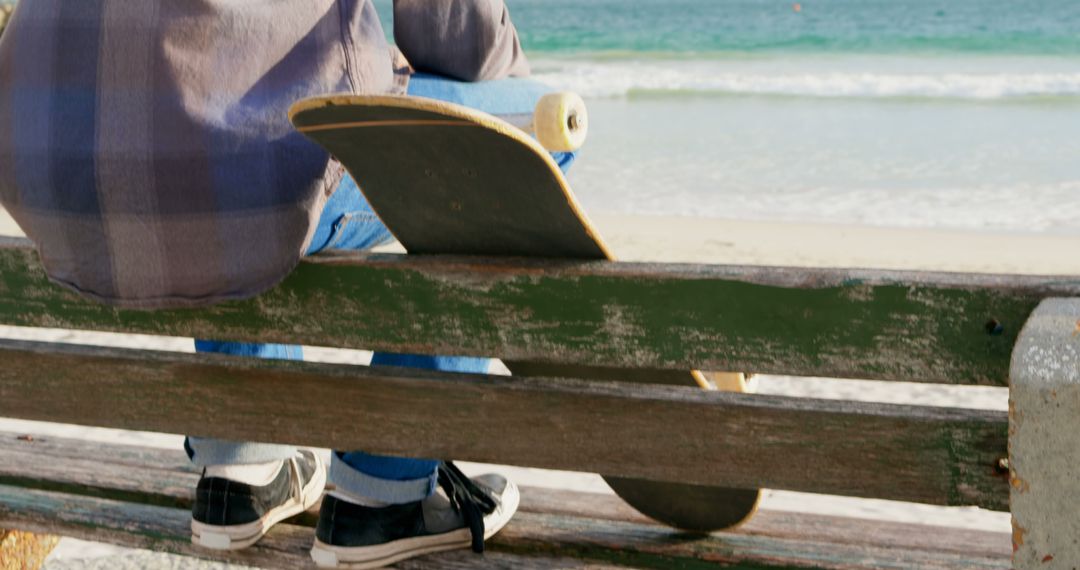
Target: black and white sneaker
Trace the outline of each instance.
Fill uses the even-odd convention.
[[[520,497],[517,487],[502,476],[491,474],[470,480],[451,463],[447,462],[439,467],[438,479],[440,490],[425,500],[412,503],[382,507],[366,507],[329,494],[323,501],[311,556],[319,567],[360,569],[379,568],[408,558],[441,551],[469,547],[478,553],[483,551],[484,541],[502,529],[509,521],[518,508]]]
[[[208,477],[204,474],[197,484],[196,496],[192,511],[192,542],[196,545],[215,550],[235,550],[245,548],[255,543],[276,523],[307,510],[319,500],[326,483],[326,468],[320,457],[309,450],[301,450],[296,458],[285,461],[276,476],[267,485],[255,486],[220,477]]]

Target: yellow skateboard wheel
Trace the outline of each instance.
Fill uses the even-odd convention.
[[[745,374],[741,373],[725,372],[706,372],[704,374],[711,382],[715,389],[721,391],[744,393],[750,391],[748,379]]]
[[[588,119],[585,103],[577,94],[569,92],[547,94],[540,99],[535,109],[533,122],[535,135],[540,144],[548,150],[554,152],[568,152],[577,150],[584,144],[588,128]]]

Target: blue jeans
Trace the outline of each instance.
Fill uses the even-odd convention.
[[[421,500],[435,491],[438,461],[373,455],[358,451],[345,452],[335,451],[331,459],[328,481],[347,493],[390,503],[403,503]],[[307,254],[333,249],[344,250],[365,250],[392,240],[391,234],[373,212],[352,178],[347,175],[325,206]],[[466,84],[420,75],[411,82],[410,94],[443,99],[500,114],[530,112],[536,100],[545,90],[543,86],[527,80],[508,80],[477,84]],[[293,457],[298,449],[288,445],[227,441],[209,438],[189,437],[184,445],[193,462],[198,466],[260,463]],[[401,366],[454,372],[485,373],[491,360],[482,358],[374,353],[372,366]],[[195,340],[196,352],[212,352],[272,359],[303,360],[302,347],[294,345],[258,344]],[[552,156],[565,172],[576,156],[571,153],[560,153]]]

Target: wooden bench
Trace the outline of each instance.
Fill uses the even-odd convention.
[[[910,272],[345,254],[320,255],[305,262],[280,286],[259,298],[196,311],[129,312],[96,305],[47,282],[28,241],[3,238],[0,242],[0,324],[442,354],[468,354],[628,371],[695,368],[828,377],[1007,386],[1013,357],[1014,438],[1009,459],[1010,418],[1005,412],[724,393],[634,381],[505,377],[0,340],[0,416],[111,427],[552,468],[699,485],[779,489],[1008,511],[1012,487],[1017,568],[1051,568],[1079,562],[1067,510],[1057,505],[1080,487],[1067,458],[1080,456],[1063,430],[1077,423],[1067,406],[1042,423],[1037,414],[1075,396],[1080,305],[1080,279]],[[501,567],[614,565],[652,568],[713,563],[752,568],[1007,568],[1011,551],[1007,534],[764,512],[738,530],[699,537],[683,535],[642,518],[612,497],[527,488],[522,512],[480,560],[465,552],[419,559],[406,567]],[[194,475],[181,452],[76,443],[55,438],[2,434],[0,443],[0,525],[201,556],[220,556],[190,546],[187,525]],[[230,560],[277,568],[304,566],[311,533],[302,519],[275,530],[253,550],[223,555]],[[327,422],[321,413],[348,408],[350,416]]]

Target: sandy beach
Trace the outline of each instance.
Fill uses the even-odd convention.
[[[992,273],[1047,274],[1080,275],[1080,259],[1075,254],[1080,237],[1026,233],[989,233],[959,230],[891,228],[849,225],[739,221],[682,217],[596,216],[594,221],[621,259],[629,261],[654,261],[811,267],[846,267]]]
[[[940,230],[930,231],[851,226],[764,223],[688,218],[601,216],[594,220],[615,251],[626,260],[802,266],[824,266],[1040,274],[1080,274],[1080,260],[1073,255],[1079,240],[1065,237],[1028,234],[986,234]],[[1008,406],[1006,389],[767,376],[756,378],[756,389],[762,393],[1003,410]],[[769,491],[761,508],[955,526],[1004,532],[1009,531],[1009,515],[970,508],[951,508],[775,491]],[[224,567],[64,538],[46,566],[51,569],[139,567],[188,568]],[[0,327],[2,337],[191,351],[191,339],[6,327]],[[0,420],[0,428],[98,440],[168,447],[180,446],[181,436]],[[602,492],[610,492],[597,475],[508,468],[512,475],[525,484]],[[371,353],[314,348],[307,351],[309,359],[366,364]],[[0,235],[19,235],[18,228],[0,211]],[[467,471],[475,473],[486,467],[469,463]]]
[[[813,267],[847,267],[995,273],[1080,275],[1080,259],[1074,254],[1080,243],[1080,236],[1027,233],[996,233],[959,230],[893,228],[850,225],[744,221],[686,217],[592,215],[592,220],[620,260]],[[0,235],[22,235],[14,221],[0,208]],[[397,245],[380,248],[386,251],[402,251]]]

